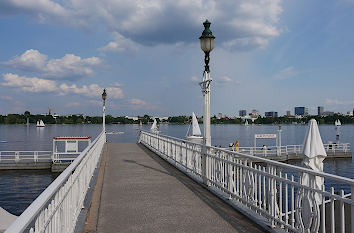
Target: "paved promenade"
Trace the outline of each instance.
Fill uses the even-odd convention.
[[[244,216],[236,211],[198,184],[141,145],[133,143],[108,143],[105,150],[86,223],[84,232],[89,233],[97,232],[101,233],[126,232],[239,232],[255,233],[264,231]]]

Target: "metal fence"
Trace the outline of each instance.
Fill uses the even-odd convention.
[[[351,194],[354,190],[354,180],[322,172],[316,172],[312,170],[267,159],[215,147],[205,147],[201,145],[172,137],[141,131],[138,141],[199,182],[206,184],[208,188],[215,193],[219,193],[223,197],[228,197],[231,202],[241,206],[254,215],[261,216],[266,219],[271,227],[288,232],[354,232],[354,203],[351,198]],[[313,183],[306,185],[302,184],[302,177],[305,175],[309,176],[311,181],[318,179],[324,180],[324,184],[321,190],[314,188]]]
[[[261,157],[272,156],[280,156],[297,155],[301,155],[302,149],[302,145],[288,145],[284,146],[280,146],[248,147],[240,147],[237,149],[234,147],[227,148],[241,153],[245,153],[257,156],[263,156]],[[346,153],[350,152],[350,143],[340,143],[336,144],[332,143],[334,144],[324,144],[325,149],[327,153],[331,154],[335,154]]]
[[[73,162],[73,163],[66,168],[41,194],[17,219],[5,232],[7,233],[28,232],[32,233],[34,232],[38,233],[42,232],[49,233],[55,232],[62,233],[69,233],[74,231],[77,219],[80,212],[83,207],[83,203],[87,192],[89,183],[102,153],[106,138],[106,136],[103,131]]]
[[[0,151],[0,162],[3,163],[11,163],[16,162],[14,163],[29,162],[36,162],[34,163],[41,162],[51,162],[52,160],[52,152],[50,151]]]

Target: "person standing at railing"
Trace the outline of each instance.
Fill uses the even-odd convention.
[[[264,156],[265,158],[267,154],[267,149],[266,145],[263,145],[262,148]]]

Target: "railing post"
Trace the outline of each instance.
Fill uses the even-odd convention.
[[[15,153],[15,160],[17,163],[20,159],[19,153],[17,150]]]
[[[202,148],[202,173],[203,183],[206,185],[208,185],[208,181],[207,174],[208,174],[207,169],[207,148],[205,144],[204,144]]]

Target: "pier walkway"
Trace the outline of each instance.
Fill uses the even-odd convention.
[[[197,183],[152,152],[140,144],[132,143],[107,143],[101,165],[86,221],[84,231],[88,233],[98,232],[102,233],[111,232],[256,232],[264,232],[264,230]]]

